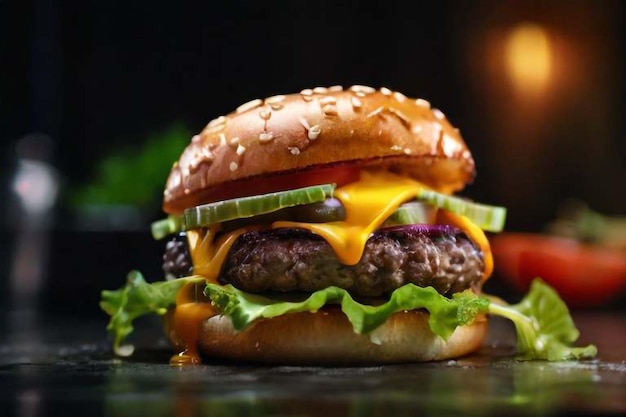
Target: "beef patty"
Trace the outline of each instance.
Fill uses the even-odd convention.
[[[354,296],[371,297],[383,296],[409,282],[422,287],[431,286],[445,296],[480,284],[484,268],[482,253],[460,229],[449,226],[408,225],[377,230],[368,240],[361,260],[355,265],[344,265],[340,263],[329,244],[319,236],[301,229],[278,229],[251,231],[244,234],[234,243],[223,266],[219,279],[222,284],[230,284],[244,291],[252,293],[281,292],[311,292],[331,286],[336,286],[346,289]]]

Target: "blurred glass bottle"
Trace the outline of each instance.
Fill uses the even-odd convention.
[[[9,309],[14,313],[31,313],[36,311],[39,294],[46,278],[45,274],[51,231],[54,220],[54,209],[59,190],[59,176],[52,164],[52,141],[49,136],[42,134],[30,134],[17,141],[15,148],[16,163],[14,173],[10,181],[10,195],[7,214],[8,228],[13,230],[14,241],[11,261],[9,289]]]

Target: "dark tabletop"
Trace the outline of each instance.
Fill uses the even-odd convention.
[[[22,313],[5,316],[0,347],[0,385],[1,415],[27,416],[76,414],[117,416],[270,415],[274,416],[345,415],[349,416],[486,415],[626,415],[626,313],[606,311],[575,312],[575,321],[581,331],[581,344],[593,341],[600,350],[597,360],[577,362],[519,362],[513,359],[514,333],[507,323],[492,319],[488,341],[477,354],[462,359],[431,363],[360,367],[324,367],[266,366],[206,361],[203,365],[180,368],[169,367],[168,362],[171,351],[160,334],[159,323],[148,319],[138,322],[136,338],[141,340],[133,357],[123,360],[112,358],[104,330],[105,318],[56,317]]]

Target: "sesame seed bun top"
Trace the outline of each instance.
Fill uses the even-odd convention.
[[[355,85],[345,90],[338,86],[328,88],[322,87],[302,90],[299,94],[281,95],[250,101],[240,106],[233,113],[213,119],[200,134],[195,135],[171,170],[164,193],[164,212],[178,213],[187,208],[211,201],[208,196],[211,190],[227,183],[331,166],[354,165],[362,167],[379,167],[408,175],[442,192],[452,193],[461,189],[475,176],[475,165],[471,154],[459,133],[438,109],[432,109],[426,100],[409,98],[400,93],[384,88],[377,90],[371,87]]]

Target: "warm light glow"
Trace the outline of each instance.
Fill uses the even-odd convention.
[[[552,62],[552,53],[550,41],[545,30],[539,25],[526,23],[519,25],[512,30],[506,42],[506,57],[509,74],[516,90],[525,95],[535,95],[545,90],[550,78]]]

